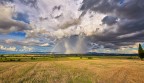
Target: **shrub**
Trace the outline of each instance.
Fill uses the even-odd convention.
[[[93,57],[88,57],[88,59],[93,59]]]
[[[0,57],[4,57],[4,55],[0,55]]]
[[[31,60],[35,60],[35,58],[33,57],[31,57]]]
[[[133,57],[131,56],[126,59],[133,59]]]
[[[10,61],[16,61],[14,59],[10,59]]]
[[[16,60],[19,61],[21,61],[21,59]]]
[[[80,56],[80,60],[81,59],[84,57]]]
[[[4,55],[0,55],[1,59],[5,56]]]
[[[5,60],[7,60],[7,57],[5,57]]]

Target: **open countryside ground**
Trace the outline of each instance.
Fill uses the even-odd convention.
[[[89,60],[78,60],[50,61],[45,61],[25,62],[0,62],[0,83],[144,83],[144,78],[143,80],[144,74],[144,62],[136,59],[109,59],[97,58],[99,59]]]

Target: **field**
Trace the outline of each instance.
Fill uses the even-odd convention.
[[[14,56],[16,57],[6,57],[7,63],[6,61],[2,62],[0,62],[0,83],[144,83],[144,62],[139,60],[137,57],[103,57],[82,57],[84,58],[78,57],[60,57],[56,58],[50,57],[24,57],[18,57]],[[1,61],[6,59],[2,57]]]

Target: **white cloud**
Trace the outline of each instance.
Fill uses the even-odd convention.
[[[33,51],[34,48],[33,47],[23,46],[22,48],[17,51],[24,52],[29,52]]]
[[[0,45],[0,50],[9,51],[17,51],[16,47],[12,46],[13,47],[6,47],[2,45]]]
[[[139,31],[131,33],[118,36],[118,38],[127,38],[135,36],[141,33],[144,33],[144,30],[140,31]]]
[[[10,44],[16,41],[13,39],[8,39],[6,40],[5,41],[6,44]]]
[[[45,37],[49,38],[53,37],[54,38],[61,38],[68,37],[73,35],[77,35],[84,34],[87,36],[95,35],[99,35],[103,33],[107,28],[108,27],[103,27],[101,21],[105,16],[106,15],[92,12],[87,12],[85,16],[83,17],[81,16],[82,12],[83,11],[79,11],[79,7],[80,8],[82,4],[82,0],[60,0],[62,1],[56,0],[51,1],[49,0],[41,0],[37,1],[37,8],[29,6],[17,0],[15,0],[15,4],[14,2],[15,8],[15,12],[20,12],[28,14],[30,22],[30,24],[32,28],[32,30],[26,31],[27,35],[26,37],[29,38],[43,38],[41,37],[47,38]],[[112,30],[114,29],[109,29]],[[44,20],[41,20],[42,19]]]
[[[40,46],[45,47],[45,46],[49,46],[51,44],[47,43],[43,43],[45,44],[41,44]]]

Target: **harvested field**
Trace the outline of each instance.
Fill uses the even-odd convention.
[[[0,83],[144,83],[144,78],[143,80],[144,74],[144,62],[139,60],[135,60],[111,59],[97,59],[93,60],[79,60],[59,61],[48,61],[28,62],[1,62],[0,65]]]

